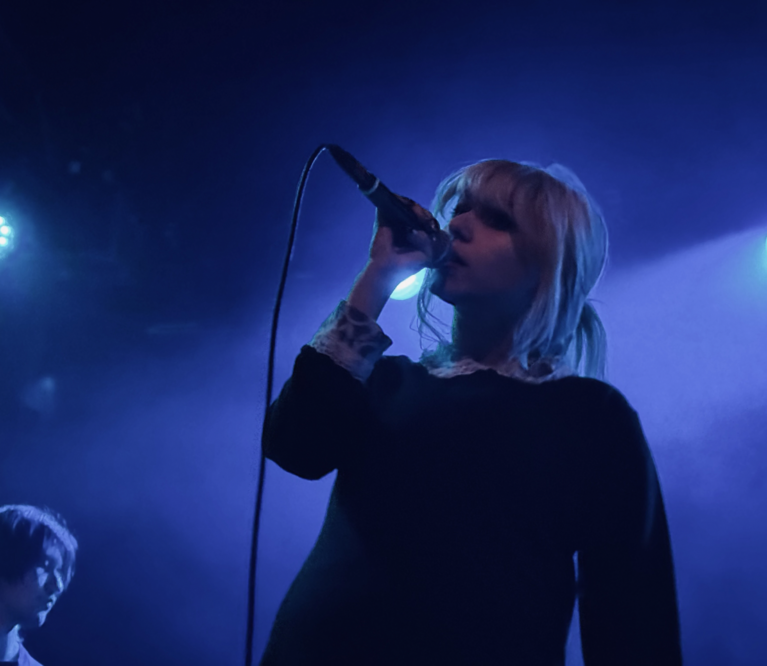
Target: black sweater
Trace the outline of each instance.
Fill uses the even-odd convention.
[[[435,377],[406,357],[382,357],[364,385],[311,346],[302,348],[292,375],[266,415],[263,443],[267,456],[288,472],[312,480],[338,470],[322,532],[278,612],[261,665],[367,665],[423,664],[552,666],[564,664],[565,645],[576,593],[573,554],[578,553],[578,590],[582,645],[586,666],[669,666],[681,664],[674,572],[666,518],[655,469],[637,415],[617,389],[598,381],[574,376],[533,385],[486,370],[448,378]]]

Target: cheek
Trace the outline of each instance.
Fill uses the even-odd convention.
[[[541,263],[537,249],[532,244],[521,242],[514,247],[510,265],[513,274],[513,278],[519,285],[527,288],[531,288],[537,286],[542,272]]]
[[[539,271],[532,267],[521,262],[517,259],[507,255],[487,266],[487,272],[483,271],[482,290],[513,298],[515,302],[528,302],[533,298],[539,282]]]
[[[520,253],[513,248],[503,248],[501,251],[494,253],[484,265],[482,272],[487,283],[500,290],[526,288],[535,277],[535,272],[531,270],[529,263],[520,257]]]

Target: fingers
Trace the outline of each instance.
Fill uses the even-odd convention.
[[[420,218],[426,221],[438,223],[429,210],[426,209],[416,202],[410,198],[399,195],[397,195],[400,199],[411,206],[411,207]]]
[[[406,245],[395,245],[393,231],[384,225],[377,229],[370,248],[369,258],[375,263],[398,274],[402,273],[402,279],[417,272],[429,264],[428,237],[424,232],[411,232],[407,234]]]
[[[399,240],[395,240],[395,234],[393,229],[387,225],[383,224],[377,224],[372,244],[382,251],[386,251],[401,255],[416,252],[423,253],[428,256],[430,250],[431,244],[429,237],[426,233],[420,230],[409,230],[399,237]]]
[[[395,264],[401,268],[410,267],[416,272],[431,262],[433,251],[433,243],[428,233],[419,229],[406,230],[401,227],[392,228],[377,209],[375,231],[370,250],[370,259],[387,264]],[[408,205],[425,224],[426,229],[439,230],[439,224],[429,211],[411,199],[397,194],[399,199]]]
[[[418,230],[411,230],[408,234],[408,242],[411,247],[403,249],[406,251],[418,251],[424,255],[425,259],[429,259],[432,247],[432,243],[430,238],[425,232]]]

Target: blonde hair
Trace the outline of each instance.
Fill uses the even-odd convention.
[[[461,169],[446,178],[438,187],[432,207],[436,217],[445,221],[449,218],[449,207],[467,191],[474,200],[484,201],[513,215],[513,201],[519,196],[534,224],[534,251],[541,270],[541,277],[530,306],[512,332],[512,355],[525,368],[538,359],[548,359],[556,365],[565,364],[578,374],[600,378],[605,376],[606,352],[606,334],[600,318],[588,297],[603,273],[607,258],[608,241],[606,227],[599,209],[575,174],[558,163],[545,168],[533,164],[493,159],[479,162]],[[419,332],[423,341],[428,331],[435,335],[443,353],[450,345],[433,321],[439,322],[430,311],[432,272],[421,289],[418,300]]]

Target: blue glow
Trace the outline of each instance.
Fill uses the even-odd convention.
[[[414,296],[418,293],[425,278],[426,269],[422,269],[422,270],[406,279],[401,282],[392,293],[391,298],[397,300],[405,300]]]
[[[8,226],[6,219],[0,216],[0,258],[5,257],[13,248],[13,238],[14,234],[13,229],[9,224]]]

